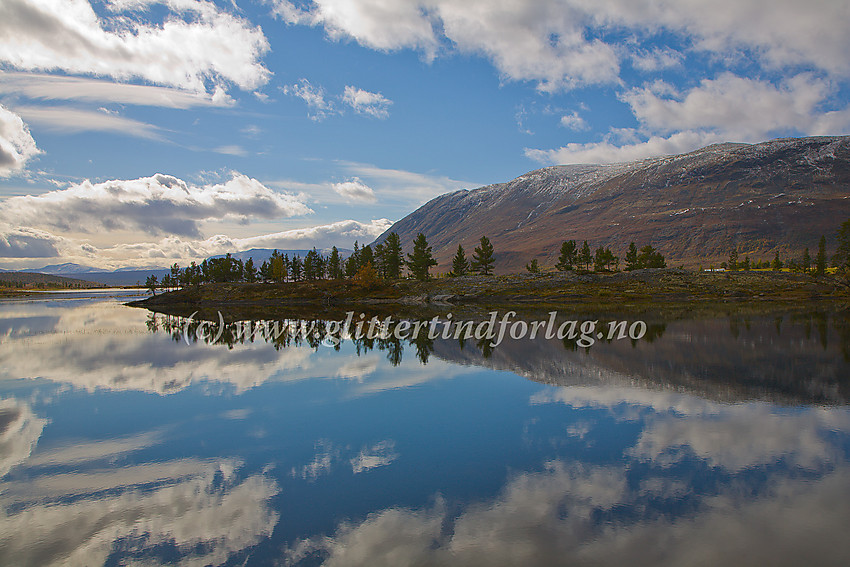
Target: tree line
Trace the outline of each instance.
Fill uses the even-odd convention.
[[[423,281],[430,279],[430,270],[437,262],[424,234],[419,233],[414,240],[412,252],[404,255],[399,235],[393,232],[381,243],[362,247],[355,241],[353,253],[344,260],[336,246],[327,257],[314,248],[303,257],[273,251],[272,256],[257,267],[252,257],[244,261],[234,257],[229,253],[222,257],[206,259],[199,264],[192,262],[182,269],[176,262],[160,280],[154,274],[148,277],[145,284],[154,294],[157,288],[167,290],[210,283],[229,283],[233,282],[266,283],[348,279],[363,282],[400,279],[405,268],[410,277]],[[574,240],[563,242],[556,268],[561,271],[578,270],[612,271],[619,269],[619,259],[608,247],[599,247],[593,254],[587,241],[579,248]],[[470,274],[492,275],[495,267],[495,248],[487,237],[482,235],[470,258],[460,244],[451,262],[449,277],[458,277]],[[625,258],[625,270],[666,266],[663,256],[648,244],[639,250],[632,242]],[[537,259],[533,259],[526,267],[531,272],[541,272]]]
[[[776,271],[787,269],[793,272],[809,273],[817,275],[826,275],[828,267],[835,268],[837,272],[846,275],[850,275],[850,218],[840,225],[836,235],[837,245],[835,253],[829,258],[826,248],[826,236],[821,234],[816,255],[813,258],[807,246],[799,258],[787,258],[782,261],[779,251],[775,252],[773,260],[751,260],[748,255],[741,261],[737,249],[733,249],[730,253],[728,261],[721,263],[722,268],[733,271],[759,269],[770,269]]]

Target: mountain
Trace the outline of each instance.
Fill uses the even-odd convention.
[[[81,265],[74,263],[61,263],[63,264],[48,265],[41,268],[20,270],[24,272],[58,275],[68,275],[89,273],[103,271],[91,266]]]
[[[73,289],[82,289],[93,288],[103,286],[100,282],[91,281],[67,277],[29,271],[4,271],[0,273],[0,286],[8,287],[21,288],[51,287]]]
[[[799,257],[807,246],[814,257],[821,234],[827,236],[828,248],[834,249],[834,234],[840,223],[850,218],[850,136],[780,139],[758,144],[717,144],[686,154],[608,165],[561,165],[533,171],[508,182],[449,193],[435,198],[396,223],[375,242],[380,242],[391,232],[398,233],[407,252],[419,231],[425,234],[442,271],[448,271],[451,257],[460,243],[470,256],[480,237],[485,234],[495,246],[497,272],[519,271],[534,257],[543,265],[554,266],[562,240],[588,241],[592,249],[607,245],[622,258],[632,240],[639,246],[652,244],[666,256],[668,265],[719,264],[728,259],[730,251],[737,248],[740,258],[771,259],[777,250],[783,258]]]

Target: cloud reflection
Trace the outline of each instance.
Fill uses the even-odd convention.
[[[64,566],[105,564],[114,555],[128,556],[143,564],[160,564],[161,552],[166,549],[179,559],[170,564],[197,566],[223,563],[235,553],[251,547],[270,536],[279,518],[267,502],[279,491],[276,483],[262,474],[240,476],[241,461],[234,459],[183,459],[110,467],[106,461],[156,443],[158,435],[147,434],[123,439],[79,443],[46,451],[25,464],[30,467],[24,477],[0,483],[0,565]]]

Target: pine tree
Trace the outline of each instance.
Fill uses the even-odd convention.
[[[826,271],[826,266],[827,262],[826,255],[826,241],[825,236],[822,235],[819,244],[818,252],[816,258],[816,275],[825,275]]]
[[[582,266],[585,271],[589,270],[590,266],[593,261],[593,257],[588,243],[586,240],[583,243],[581,251],[578,258],[578,264]]]
[[[328,259],[327,264],[327,274],[330,279],[341,279],[343,275],[342,272],[341,258],[338,249],[334,246]]]
[[[297,281],[301,280],[303,272],[303,264],[301,259],[299,255],[294,255],[290,262],[290,272],[292,281]]]
[[[156,289],[158,284],[157,280],[157,276],[152,274],[148,276],[145,283],[146,287],[150,290],[153,295],[156,295]]]
[[[811,259],[809,249],[810,248],[806,247],[803,254],[802,261],[802,267],[804,272],[808,273],[811,268]]]
[[[449,276],[453,277],[457,277],[466,275],[470,268],[469,260],[465,257],[465,252],[461,244],[459,245],[456,253],[452,260],[452,267]]]
[[[576,244],[574,240],[570,240],[568,241],[564,241],[561,246],[559,258],[555,268],[561,271],[567,271],[572,270],[576,262]]]
[[[397,233],[393,232],[388,235],[384,242],[383,265],[386,279],[397,279],[401,277],[401,271],[404,264],[404,257],[401,242]]]
[[[540,269],[538,261],[535,257],[529,264],[526,264],[526,270],[530,273],[531,273],[535,274],[540,273]]]
[[[358,262],[358,270],[366,266],[367,264],[372,266],[374,269],[375,263],[375,259],[373,251],[371,246],[367,245],[362,248],[360,252],[360,256]]]
[[[778,251],[776,251],[774,260],[771,264],[771,267],[773,271],[777,271],[781,270],[783,266],[783,262],[780,260],[780,256]]]
[[[738,261],[738,253],[735,247],[730,253],[729,259],[727,265],[728,269],[734,271],[739,269]]]
[[[601,246],[595,251],[594,258],[594,271],[603,271],[605,268],[605,249]]]
[[[413,252],[408,255],[407,266],[412,276],[420,281],[424,281],[428,280],[430,276],[429,271],[430,267],[438,264],[432,254],[432,249],[428,244],[424,234],[419,233],[414,242]]]
[[[480,245],[474,248],[471,266],[472,270],[484,275],[490,275],[493,273],[494,259],[494,249],[487,236],[482,236],[480,240]]]
[[[251,258],[250,256],[244,265],[244,279],[249,283],[254,283],[257,278],[257,271],[254,265],[252,256]]]
[[[642,268],[663,268],[667,266],[664,257],[650,245],[646,245],[640,249],[640,252],[637,259],[638,266]]]
[[[630,271],[638,268],[637,264],[638,252],[637,248],[634,242],[631,242],[627,253],[625,257],[626,267],[625,265],[625,270]]]

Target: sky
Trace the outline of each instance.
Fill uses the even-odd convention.
[[[1,0],[0,5],[0,269],[20,269],[69,262],[105,269],[180,265],[214,254],[253,248],[301,249],[369,242],[417,207],[442,193],[510,180],[535,168],[568,163],[611,163],[690,151],[719,141],[757,142],[777,137],[850,134],[850,3],[839,0],[454,0]]]

